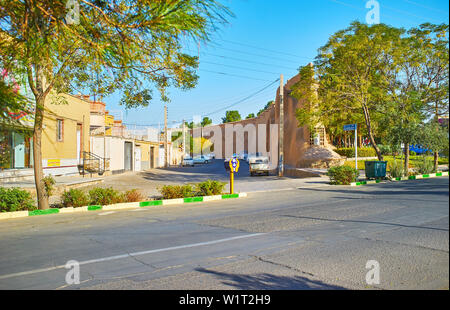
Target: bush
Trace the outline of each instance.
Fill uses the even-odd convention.
[[[410,151],[410,156],[416,156],[417,155],[415,151]]]
[[[74,208],[86,206],[89,204],[89,200],[87,195],[81,190],[77,189],[71,189],[67,191],[64,191],[61,197],[61,203],[63,207],[74,207]]]
[[[89,203],[92,205],[108,205],[125,202],[126,200],[125,194],[121,193],[118,191],[113,189],[112,187],[108,188],[102,188],[98,187],[89,191]]]
[[[205,196],[218,195],[222,194],[225,187],[227,183],[213,180],[209,180],[196,184],[196,189],[197,193],[195,193],[199,196]]]
[[[416,171],[420,174],[428,174],[433,172],[434,170],[434,164],[432,160],[427,159],[424,157],[423,161],[416,164]]]
[[[371,147],[364,147],[362,148],[358,148],[358,157],[375,157],[377,156],[375,150]],[[355,149],[353,148],[338,148],[334,151],[342,156],[344,156],[348,158],[353,158],[355,154]]]
[[[391,155],[392,153],[392,148],[388,145],[378,145],[379,148],[382,155]]]
[[[404,167],[402,161],[400,161],[394,160],[393,162],[389,162],[389,164],[390,176],[393,178],[403,177],[404,175]]]
[[[127,202],[138,202],[143,201],[145,197],[136,189],[131,189],[133,190],[126,191],[124,195],[126,203]]]
[[[12,188],[8,189],[6,188],[0,187],[0,212],[5,212],[22,211],[29,210],[29,211],[37,209],[32,198],[30,193],[24,190],[17,188]]]
[[[170,199],[183,198],[194,197],[195,195],[191,185],[187,184],[189,185],[165,185],[160,188],[159,189],[163,197],[163,199]]]
[[[353,168],[346,166],[340,166],[336,167],[333,167],[329,168],[327,174],[330,178],[330,184],[335,185],[349,185],[353,182],[355,182],[359,175],[359,171]]]
[[[46,195],[48,197],[50,197],[52,195],[54,188],[54,186],[56,182],[54,178],[50,175],[48,176],[47,176],[42,179],[44,184]]]

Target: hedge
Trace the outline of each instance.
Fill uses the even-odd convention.
[[[377,155],[375,151],[372,147],[364,147],[362,148],[358,148],[358,157],[376,157]],[[355,154],[355,149],[353,148],[338,148],[334,151],[342,156],[344,156],[348,158],[353,158]]]

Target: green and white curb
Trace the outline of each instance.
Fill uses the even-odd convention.
[[[176,199],[159,200],[139,202],[125,203],[104,206],[98,205],[94,205],[75,208],[55,208],[44,210],[25,211],[7,212],[0,213],[0,220],[6,219],[33,216],[62,213],[74,213],[96,211],[111,211],[129,209],[134,209],[142,207],[159,206],[163,206],[192,203],[214,201],[226,199],[231,199],[247,197],[247,193],[239,193],[237,194],[229,194],[210,196],[195,197]]]
[[[449,172],[440,172],[436,173],[419,175],[415,175],[407,177],[403,177],[393,178],[389,180],[394,182],[398,181],[413,180],[424,179],[438,177],[445,176],[449,176]],[[367,181],[355,182],[351,183],[351,186],[357,186],[371,184],[375,184],[380,183],[383,181],[381,180],[369,180],[371,181]]]

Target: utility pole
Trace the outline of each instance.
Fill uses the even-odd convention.
[[[164,108],[164,150],[165,154],[164,167],[167,168],[168,166],[169,161],[168,160],[168,136],[167,117],[167,105],[165,105]]]
[[[185,131],[185,122],[183,118],[182,128],[182,132],[183,142],[182,146],[184,147],[182,147],[183,155],[182,153],[183,159],[186,153],[186,149],[185,144],[186,144]]]
[[[279,154],[278,175],[279,177],[283,177],[284,173],[284,155],[283,150],[284,144],[283,140],[284,136],[284,87],[283,74],[281,74],[280,77],[280,109],[279,118],[280,116],[279,125]]]

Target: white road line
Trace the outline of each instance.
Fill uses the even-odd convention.
[[[117,212],[115,211],[108,211],[110,212],[105,212],[98,214],[99,216],[112,214]]]
[[[246,235],[216,240],[198,243],[184,245],[152,250],[138,252],[107,257],[95,259],[84,261],[79,262],[80,265],[92,264],[93,263],[103,262],[144,255],[163,252],[167,251],[183,249],[196,247],[215,244],[230,241],[255,237],[267,234],[268,233],[256,233],[254,234]],[[65,265],[58,266],[32,270],[11,274],[1,275],[0,280],[5,279],[22,276],[39,273],[65,268]]]

